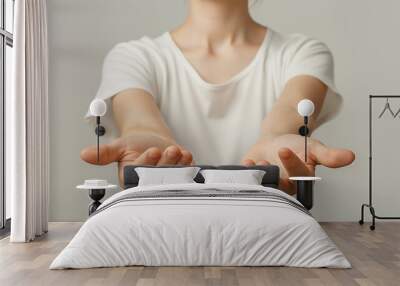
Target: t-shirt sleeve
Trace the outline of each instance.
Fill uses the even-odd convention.
[[[102,123],[106,128],[106,137],[110,137],[114,138],[118,135],[113,121],[111,103],[111,98],[118,93],[131,88],[141,89],[147,92],[154,97],[157,102],[158,95],[155,70],[151,58],[151,51],[142,40],[117,44],[106,56],[103,63],[101,82],[95,98],[104,100],[107,104],[107,113],[102,119]],[[86,117],[90,122],[94,121],[88,110]]]
[[[107,99],[124,90],[131,88],[136,88],[144,90],[156,98],[157,93],[156,88],[156,82],[154,68],[150,60],[150,55],[147,49],[139,43],[130,42],[128,43],[121,43],[117,45],[109,52],[104,61],[102,73],[102,79],[96,98]]]
[[[284,54],[284,67],[282,76],[284,85],[291,79],[297,76],[304,75],[312,76],[318,79],[328,87],[327,95],[322,109],[317,122],[319,125],[333,118],[340,111],[342,104],[342,98],[335,86],[334,73],[334,59],[332,53],[328,47],[321,41],[303,36],[298,36],[291,41],[286,47]]]

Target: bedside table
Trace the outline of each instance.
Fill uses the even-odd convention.
[[[319,177],[290,177],[289,180],[294,181],[296,182],[297,186],[297,200],[301,202],[306,209],[311,210],[313,206],[313,190],[314,184],[316,181],[320,181],[322,179]]]
[[[89,192],[89,197],[94,201],[89,205],[88,210],[89,216],[94,212],[97,210],[97,209],[101,204],[100,200],[104,197],[107,189],[114,189],[118,187],[116,185],[108,184],[107,180],[91,179],[89,180],[85,180],[83,185],[78,185],[76,188],[79,190],[88,190]]]

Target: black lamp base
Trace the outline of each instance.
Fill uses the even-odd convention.
[[[93,201],[89,206],[88,210],[89,214],[89,216],[97,210],[97,209],[101,204],[100,200],[105,196],[106,189],[90,189],[89,192],[89,196]]]

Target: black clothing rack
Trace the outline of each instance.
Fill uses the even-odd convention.
[[[361,207],[361,218],[359,221],[360,225],[364,224],[364,209],[365,207],[369,208],[372,218],[372,224],[370,227],[371,230],[375,230],[375,219],[388,220],[393,220],[400,219],[400,217],[386,217],[377,215],[373,206],[372,193],[372,165],[373,161],[372,150],[373,152],[372,145],[372,138],[373,134],[372,121],[372,103],[374,99],[383,99],[396,98],[400,98],[400,95],[370,95],[369,98],[369,204],[364,203]]]

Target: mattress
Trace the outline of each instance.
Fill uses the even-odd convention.
[[[187,184],[148,186],[139,186],[118,193],[107,199],[92,216],[90,216],[72,240],[50,265],[51,269],[106,267],[114,267],[140,265],[149,266],[276,266],[311,267],[350,268],[349,262],[307,210],[294,198],[276,189],[252,185],[216,184],[194,184]]]

